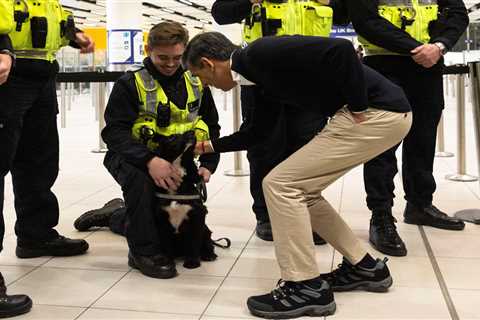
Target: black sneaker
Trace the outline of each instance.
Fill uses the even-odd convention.
[[[424,208],[420,208],[408,202],[404,212],[404,222],[408,224],[420,225],[424,225],[447,230],[463,230],[465,227],[465,223],[458,219],[449,216],[432,205]]]
[[[374,211],[370,220],[369,241],[375,249],[385,254],[393,256],[406,256],[407,252],[406,246],[397,231],[395,224],[396,220],[392,214],[390,209],[386,211]]]
[[[89,246],[85,240],[81,239],[71,239],[60,235],[53,239],[41,242],[21,239],[17,239],[16,256],[19,258],[33,258],[43,256],[72,256],[84,254],[88,250]]]
[[[110,218],[116,210],[125,210],[125,204],[123,200],[119,198],[116,198],[106,203],[102,208],[91,210],[86,212],[76,219],[74,223],[74,227],[79,231],[86,231],[93,227],[109,227]]]
[[[257,237],[265,241],[273,241],[273,236],[272,232],[271,223],[268,221],[258,221],[257,224],[255,231]],[[326,241],[322,238],[315,232],[313,232],[313,237],[315,246],[316,245],[322,245],[326,244]]]
[[[353,265],[344,258],[343,257],[343,262],[338,265],[338,269],[326,274],[321,274],[320,277],[328,282],[331,286],[333,291],[348,291],[357,289],[374,292],[387,292],[393,281],[387,266],[388,257],[383,260],[377,259],[375,266],[371,268],[367,268],[357,265]]]
[[[248,298],[247,303],[248,308],[252,314],[259,317],[277,319],[284,319],[295,318],[303,316],[323,316],[332,315],[336,309],[332,290],[327,282],[317,278],[309,281],[295,282],[280,280],[274,290],[267,294],[258,296],[253,296]]]

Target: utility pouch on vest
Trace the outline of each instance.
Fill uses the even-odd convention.
[[[171,118],[171,111],[168,101],[167,104],[162,104],[161,101],[158,105],[157,110],[157,126],[161,128],[169,126]]]
[[[298,2],[299,9],[302,19],[302,27],[301,34],[308,36],[319,36],[328,37],[332,28],[333,20],[333,12],[332,8],[325,6],[312,2]]]
[[[46,47],[46,43],[48,31],[48,22],[46,17],[32,17],[30,20],[32,40],[32,47],[35,48],[44,48]]]

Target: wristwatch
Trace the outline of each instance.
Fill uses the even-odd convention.
[[[442,55],[445,55],[448,51],[447,47],[441,42],[436,42],[432,44],[436,45],[439,48]]]

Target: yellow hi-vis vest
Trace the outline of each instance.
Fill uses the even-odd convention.
[[[168,99],[164,90],[145,68],[135,72],[135,81],[140,103],[139,109],[140,109],[139,115],[132,128],[132,134],[134,138],[146,144],[149,149],[153,150],[159,146],[151,140],[155,134],[165,136],[170,136],[176,134],[182,134],[189,131],[194,131],[197,141],[204,141],[209,139],[209,130],[207,125],[198,114],[200,108],[203,91],[203,87],[199,79],[195,77],[187,70],[184,74],[184,79],[187,90],[187,104],[185,109],[181,109]],[[159,106],[160,108],[169,108],[169,123],[159,127],[157,120]]]
[[[12,0],[0,0],[0,35],[3,35],[8,34],[13,30],[14,26],[14,1]]]
[[[430,22],[437,20],[438,14],[438,7],[437,0],[379,0],[378,13],[381,16],[399,28],[405,31],[418,41],[424,44],[430,42],[429,26]],[[364,46],[366,55],[395,55],[397,54],[369,43],[366,39],[359,37],[360,43]]]
[[[58,50],[69,43],[69,39],[67,39],[67,27],[71,33],[74,28],[72,13],[62,8],[60,4],[59,0],[14,0],[14,26],[12,31],[9,35],[13,45],[15,53],[18,58],[38,59],[42,60],[53,61]]]
[[[320,36],[329,37],[332,28],[333,18],[333,12],[332,8],[320,4],[314,0],[265,0],[260,4],[253,4],[251,14],[245,19],[243,31],[243,41],[248,44],[261,37],[268,36],[292,35],[297,34],[309,36]]]

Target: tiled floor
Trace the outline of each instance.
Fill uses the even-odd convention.
[[[266,292],[274,287],[279,275],[272,244],[257,239],[253,234],[255,222],[250,206],[248,179],[244,177],[234,178],[223,175],[224,171],[233,167],[232,155],[223,155],[220,167],[209,186],[209,211],[208,222],[216,237],[228,236],[232,241],[232,249],[218,249],[219,259],[214,262],[204,262],[201,268],[189,271],[179,266],[179,277],[169,280],[157,280],[145,277],[127,266],[127,246],[124,239],[105,230],[83,233],[74,230],[72,221],[84,211],[101,206],[107,201],[120,195],[119,189],[102,165],[102,155],[90,152],[98,145],[98,130],[89,95],[76,96],[71,112],[67,112],[67,128],[61,130],[61,171],[55,187],[61,206],[61,217],[58,230],[67,236],[87,238],[91,246],[88,254],[79,257],[20,260],[15,257],[14,213],[10,182],[8,180],[5,214],[7,228],[4,251],[0,257],[0,269],[7,280],[9,293],[28,293],[34,300],[33,312],[17,319],[169,319],[187,320],[202,319],[214,320],[251,318],[245,306],[247,296]],[[462,232],[450,232],[407,225],[402,222],[403,199],[400,181],[397,176],[398,198],[394,208],[399,230],[408,247],[409,255],[403,258],[391,258],[389,263],[394,279],[394,285],[388,294],[356,292],[336,294],[337,313],[330,319],[480,319],[480,271],[480,226],[470,225]],[[367,244],[369,213],[364,204],[364,191],[361,170],[358,168],[326,190],[326,197],[341,213],[364,243],[375,255],[382,256]],[[480,208],[479,184],[451,182],[444,179],[445,174],[455,172],[456,158],[438,158],[435,167],[438,189],[434,203],[451,213],[463,208]],[[449,105],[445,114],[447,149],[456,152],[455,107],[453,98],[449,98]],[[341,257],[329,245],[317,248],[317,261],[321,271],[328,271],[339,262]],[[477,168],[470,109],[467,113],[468,172],[475,174]],[[222,96],[218,98],[224,134],[231,131],[231,110],[224,111]]]

